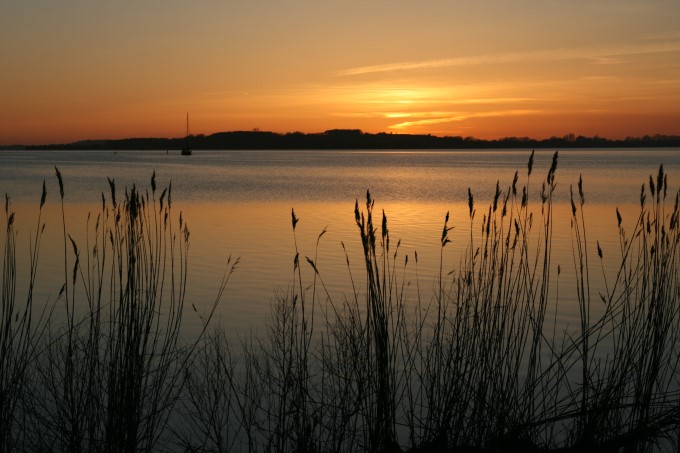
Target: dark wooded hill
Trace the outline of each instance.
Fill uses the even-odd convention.
[[[547,139],[534,139],[526,137],[511,137],[493,140],[484,140],[471,137],[377,133],[365,133],[360,130],[348,129],[335,129],[319,133],[280,133],[261,131],[237,131],[191,136],[189,142],[191,148],[197,150],[250,149],[439,149],[537,148],[593,148],[680,147],[680,136],[665,136],[659,135],[615,140],[598,137],[589,137],[569,135],[564,137],[554,137]],[[28,149],[71,149],[94,150],[180,150],[185,143],[185,138],[128,138],[109,140],[87,140],[64,144],[58,144],[24,147]]]

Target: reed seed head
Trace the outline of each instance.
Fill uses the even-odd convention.
[[[46,184],[44,179],[43,181],[42,192],[40,204],[40,208],[42,208],[44,206],[46,198]]]
[[[545,204],[548,198],[548,195],[546,191],[546,184],[547,183],[543,182],[541,191],[541,195],[542,203]]]
[[[556,151],[553,156],[551,166],[549,170],[547,179],[548,183],[552,185],[554,183],[558,157],[558,151]]]
[[[496,212],[498,204],[498,200],[500,196],[501,192],[499,186],[499,181],[497,181],[493,204],[493,212]]]
[[[68,234],[68,238],[70,239],[76,259],[74,265],[72,275],[72,283],[75,284],[77,277],[77,272],[79,264],[79,253],[78,248],[75,241],[71,236],[72,235]]]
[[[441,238],[441,247],[443,247],[450,242],[451,242],[449,238],[448,237],[448,232],[454,227],[448,227],[447,225],[449,218],[449,212],[447,212]]]
[[[129,210],[130,216],[132,221],[136,220],[139,212],[139,198],[136,189],[135,185],[133,184],[129,198]]]
[[[647,214],[646,221],[646,229],[648,234],[651,234],[651,224],[649,215],[649,211]]]
[[[55,167],[56,176],[58,180],[60,192],[60,196],[63,201],[64,195],[64,190],[62,177],[60,172],[58,168],[55,165],[54,169]]]
[[[294,231],[299,220],[296,216],[293,208],[291,208],[292,226],[292,227]]]
[[[389,232],[387,226],[387,220],[384,209],[382,211],[382,226],[381,224],[382,230],[382,238],[384,239],[388,236]]]
[[[110,187],[112,201],[114,208],[117,206],[116,197],[115,181],[114,180],[107,177],[108,182]]]
[[[305,257],[308,263],[312,267],[316,274],[319,274],[318,270],[313,260],[308,257]]]
[[[502,217],[505,217],[507,214],[507,206],[510,195],[510,194],[509,190],[504,199],[502,211]]]

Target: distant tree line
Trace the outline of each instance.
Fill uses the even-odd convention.
[[[629,137],[619,140],[570,134],[560,137],[552,137],[545,139],[535,139],[527,137],[508,137],[500,139],[486,140],[471,137],[381,133],[365,133],[358,129],[334,129],[319,133],[304,133],[300,132],[278,133],[259,130],[220,132],[209,135],[194,135],[189,137],[190,148],[199,150],[244,149],[470,149],[499,148],[593,148],[680,147],[680,136],[658,135],[638,137]],[[24,149],[122,150],[172,150],[179,149],[186,143],[184,138],[128,138],[112,140],[87,140],[64,144],[28,146]]]

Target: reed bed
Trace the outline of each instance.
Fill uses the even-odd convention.
[[[183,219],[172,216],[170,186],[158,194],[153,175],[150,192],[127,188],[119,204],[114,181],[95,219],[89,219],[86,243],[80,246],[69,236],[65,216],[62,220],[64,251],[64,283],[58,299],[36,308],[31,289],[36,284],[42,226],[40,214],[31,249],[29,289],[25,304],[16,301],[16,246],[11,207],[7,200],[0,337],[0,446],[3,451],[298,451],[303,452],[566,451],[675,451],[679,446],[680,422],[679,204],[680,192],[670,193],[663,167],[641,187],[639,215],[628,232],[618,211],[619,265],[614,275],[606,273],[600,243],[588,238],[586,194],[581,179],[570,192],[573,281],[566,282],[552,256],[558,152],[544,178],[535,176],[532,153],[526,168],[504,186],[498,183],[492,200],[481,206],[469,188],[467,220],[471,234],[462,248],[451,236],[456,220],[445,214],[441,232],[439,273],[430,295],[407,271],[418,266],[417,254],[402,254],[399,241],[391,241],[387,213],[378,211],[369,191],[353,212],[362,249],[359,258],[346,253],[348,289],[340,300],[327,291],[317,250],[326,230],[319,233],[316,250],[306,253],[298,248],[296,226],[301,220],[291,211],[293,246],[290,285],[273,296],[269,324],[264,336],[246,336],[236,345],[210,319],[239,260],[229,260],[218,294],[202,318],[202,330],[191,340],[180,335],[186,300],[189,231]],[[560,325],[556,314],[565,285],[576,293],[577,326]],[[463,250],[455,267],[447,264],[453,246]],[[535,183],[542,189],[536,201],[529,196]],[[61,176],[56,169],[62,203],[65,196]]]
[[[168,425],[184,387],[185,375],[201,336],[187,341],[182,335],[188,260],[189,230],[180,213],[178,224],[172,213],[171,185],[157,194],[154,174],[151,179],[151,192],[142,193],[135,188],[125,189],[120,202],[114,181],[109,180],[110,196],[102,195],[102,209],[96,216],[88,216],[86,242],[80,245],[69,235],[64,207],[65,189],[60,171],[55,167],[61,205],[64,253],[63,284],[55,300],[43,302],[41,309],[44,314],[34,326],[31,321],[35,304],[32,297],[39,257],[39,243],[44,226],[39,215],[37,231],[31,245],[30,278],[27,303],[20,307],[16,302],[16,244],[9,198],[6,204],[7,222],[3,287],[3,338],[8,339],[3,345],[2,392],[11,398],[0,398],[3,451],[154,451],[167,444]],[[216,299],[204,317],[206,329],[235,263],[231,263]],[[46,194],[44,185],[39,209],[44,205]]]

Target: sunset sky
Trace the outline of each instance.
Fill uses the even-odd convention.
[[[361,0],[164,0],[95,2],[90,0],[5,0],[0,5],[0,145],[60,143],[84,139],[183,136],[187,111],[195,134],[234,130],[254,130],[318,132],[334,128],[356,128],[369,132],[424,133],[495,138],[510,136],[550,137],[570,133],[618,138],[651,134],[680,134],[680,0],[427,0],[412,2]]]

